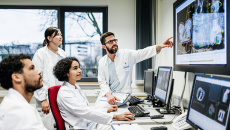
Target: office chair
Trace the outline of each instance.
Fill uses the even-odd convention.
[[[57,95],[59,90],[61,86],[62,85],[58,85],[56,86],[50,87],[48,90],[49,101],[52,113],[54,117],[56,124],[56,126],[57,130],[66,130],[65,128],[65,124],[63,118],[61,116],[60,112],[58,108],[57,101]]]

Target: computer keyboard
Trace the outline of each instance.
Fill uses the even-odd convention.
[[[136,106],[130,106],[128,109],[129,111],[135,115],[135,117],[142,117],[149,116],[149,114],[150,112],[144,108],[138,105],[134,105]]]
[[[134,96],[130,98],[129,102],[130,102],[129,106],[138,105],[136,104],[140,103],[144,101],[144,99],[141,99],[135,96]]]

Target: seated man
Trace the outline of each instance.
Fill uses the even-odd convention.
[[[99,125],[103,124],[108,126],[102,130],[111,129],[111,128],[112,127],[108,125],[112,122],[112,119],[121,120],[126,120],[130,121],[134,119],[133,114],[129,112],[118,115],[109,114],[109,112],[116,110],[117,110],[117,106],[112,105],[107,109],[96,109],[91,107],[87,99],[83,93],[78,85],[76,85],[76,81],[81,79],[81,71],[79,62],[76,58],[70,57],[62,59],[58,62],[54,68],[54,74],[57,78],[60,81],[64,81],[63,85],[61,87],[58,92],[57,99],[57,103],[62,117],[65,121],[65,124],[66,130],[69,130],[69,128],[79,129],[83,129],[92,130],[97,128],[98,127],[102,127]]]
[[[40,117],[36,109],[32,107],[29,103],[33,95],[34,91],[42,87],[42,81],[41,72],[35,69],[35,67],[31,60],[30,56],[22,54],[18,55],[11,55],[1,61],[0,66],[0,83],[3,88],[8,90],[8,94],[4,98],[0,106],[0,130],[48,130],[44,126]]]
[[[132,72],[134,64],[135,64],[142,61],[152,57],[154,56],[161,51],[162,48],[169,47],[173,47],[173,42],[169,41],[172,37],[167,39],[166,41],[161,44],[156,45],[147,47],[143,49],[138,50],[122,49],[118,49],[117,39],[115,37],[114,33],[110,32],[107,32],[102,35],[100,39],[102,44],[102,48],[106,50],[107,54],[100,59],[98,67],[98,82],[100,86],[101,90],[101,92],[96,102],[95,106],[109,106],[109,104],[117,104],[116,100],[120,101],[118,100],[120,99],[112,95],[112,93],[131,93]],[[108,97],[107,98],[108,103],[106,104],[97,102],[104,96]]]

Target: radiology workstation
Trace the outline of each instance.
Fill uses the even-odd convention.
[[[120,82],[115,82],[116,84],[113,91],[109,91],[109,96],[105,96],[108,92],[107,90],[105,94],[99,94],[98,99],[95,103],[89,103],[88,99],[82,92],[76,81],[81,79],[81,73],[80,62],[77,60],[71,60],[70,68],[74,61],[75,64],[74,69],[68,69],[69,73],[66,73],[67,77],[73,76],[72,84],[67,84],[63,85],[62,90],[60,85],[50,89],[55,92],[48,92],[50,105],[47,103],[45,110],[50,113],[50,117],[52,121],[41,120],[39,115],[39,121],[47,122],[47,124],[53,128],[53,121],[55,121],[54,125],[55,129],[61,125],[63,129],[68,128],[87,128],[91,125],[91,129],[105,130],[109,129],[118,130],[183,130],[187,129],[191,130],[195,129],[214,130],[230,130],[230,121],[229,117],[230,113],[230,55],[230,46],[228,38],[230,35],[230,29],[226,23],[230,23],[230,18],[228,14],[230,11],[230,2],[226,0],[177,0],[173,5],[173,43],[171,42],[173,46],[173,65],[161,65],[153,69],[150,68],[144,71],[143,83],[144,93],[148,95],[145,97],[138,97],[131,93],[131,81],[132,77],[128,77],[130,73],[133,69],[128,68],[141,61],[132,60],[133,65],[123,61],[124,59],[120,58],[122,62],[118,62],[121,66],[123,62],[125,66],[120,69],[123,73],[119,75],[112,72],[117,72],[114,63],[109,60],[109,64],[113,67],[111,71],[103,73],[104,74],[112,77],[113,81],[118,81],[118,76],[123,76],[124,81],[130,80],[130,84],[120,85]],[[108,107],[104,114],[101,114],[96,110],[92,112],[91,107],[99,108],[101,102],[116,108],[108,112]],[[102,42],[102,45],[108,50],[107,45],[118,49],[118,47],[112,45],[118,42],[113,33],[112,35],[106,36],[112,39]],[[184,73],[184,78],[176,78],[174,72],[176,71]],[[153,46],[149,54],[153,54],[153,49],[155,54],[161,53]],[[188,85],[188,73],[192,74],[192,83]],[[115,91],[118,85],[122,87],[116,90],[125,90],[125,93],[119,93]],[[126,112],[132,112],[127,114],[118,121],[117,117]],[[187,105],[183,102],[185,93],[189,100]],[[175,103],[174,96],[179,96],[178,103]],[[181,83],[183,87],[179,88],[175,83]],[[136,56],[143,58],[145,53],[141,56],[139,52]],[[67,121],[67,117],[71,118],[71,124]],[[108,84],[109,79],[101,82]],[[86,107],[91,113],[84,112]],[[111,120],[107,120],[104,115],[106,114]],[[59,32],[60,41],[61,45],[62,37]],[[73,110],[69,108],[75,108],[77,105],[81,106]],[[181,95],[174,95],[176,92],[181,93]],[[110,98],[115,102],[109,103]],[[75,113],[68,112],[76,109]],[[102,120],[105,119],[105,124],[101,123]],[[40,112],[43,116],[43,111],[41,108]],[[189,94],[184,92],[189,89]],[[0,116],[0,122],[2,118],[5,116]],[[74,99],[79,99],[83,102],[78,101]],[[112,50],[112,54],[117,53]],[[104,88],[112,87],[108,85]],[[121,101],[116,101],[117,97]],[[103,92],[103,88],[99,91]],[[58,99],[58,91],[60,95]],[[90,122],[94,118],[94,122]],[[106,68],[103,65],[102,69]],[[67,111],[66,106],[69,106]],[[97,116],[92,116],[93,113]],[[60,94],[62,91],[64,94]],[[102,79],[105,80],[104,76]],[[57,120],[56,115],[59,119]],[[76,121],[78,118],[79,122]],[[68,114],[63,114],[65,112]]]
[[[229,112],[230,90],[230,54],[226,52],[230,50],[230,46],[227,45],[230,32],[226,23],[230,22],[227,14],[230,4],[227,0],[178,0],[173,4],[174,24],[174,63],[173,67],[167,66],[159,66],[157,72],[146,70],[144,80],[144,91],[147,95],[146,100],[136,97],[132,97],[127,105],[119,107],[118,111],[113,113],[119,113],[129,111],[135,114],[135,120],[131,122],[123,121],[114,121],[113,124],[115,128],[129,128],[159,130],[181,130],[188,129],[221,130],[229,130],[230,128]],[[182,91],[181,100],[183,96],[186,85],[186,77],[188,72],[194,74],[189,102],[188,106],[184,108],[182,101],[179,106],[175,106],[172,101],[173,91],[179,91],[174,84],[173,71],[180,71],[185,72],[184,81],[184,87]]]

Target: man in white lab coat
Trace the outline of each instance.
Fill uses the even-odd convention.
[[[131,89],[132,75],[133,65],[141,61],[145,60],[154,56],[158,53],[159,53],[161,49],[167,47],[171,47],[173,46],[173,42],[169,41],[172,37],[168,38],[166,41],[161,44],[156,45],[147,47],[143,49],[138,50],[122,49],[118,49],[117,40],[112,32],[107,32],[102,35],[100,39],[102,44],[102,48],[106,50],[107,54],[100,59],[98,69],[98,80],[101,90],[100,96],[99,96],[97,101],[99,101],[101,97],[102,96],[106,96],[109,104],[117,104],[116,101],[117,99],[119,102],[119,99],[111,94],[114,93],[131,93]]]
[[[42,81],[41,72],[35,69],[35,67],[31,60],[30,56],[22,54],[18,55],[11,55],[3,60],[0,64],[0,82],[2,87],[8,90],[8,94],[4,98],[0,106],[0,130],[48,130],[44,126],[40,117],[36,109],[32,106],[29,103],[33,95],[34,91],[42,87]]]

